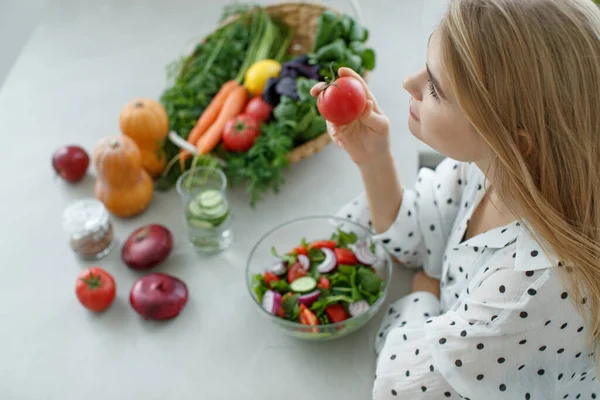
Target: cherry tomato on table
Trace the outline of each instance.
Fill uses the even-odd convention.
[[[358,264],[358,261],[355,255],[352,250],[344,248],[335,248],[334,251],[337,260],[337,264],[340,265],[340,264],[345,265],[354,265]]]
[[[82,305],[91,310],[97,312],[103,311],[111,305],[116,295],[116,288],[114,278],[106,271],[98,267],[92,267],[86,269],[80,273],[76,281],[76,294]]]

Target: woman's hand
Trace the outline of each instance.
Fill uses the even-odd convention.
[[[355,163],[359,166],[367,165],[390,153],[390,145],[389,120],[382,112],[364,80],[361,76],[351,69],[343,67],[338,72],[340,77],[351,77],[358,80],[363,86],[367,94],[367,105],[361,116],[355,121],[347,125],[340,126],[327,122],[328,131],[334,143],[347,152]],[[321,82],[315,85],[311,91],[311,95],[318,98],[325,84]],[[326,90],[336,90],[335,86]]]
[[[440,296],[440,281],[434,278],[429,277],[425,273],[421,271],[416,274],[413,279],[412,284],[412,288],[411,293],[423,291],[431,293],[435,295],[439,300]]]

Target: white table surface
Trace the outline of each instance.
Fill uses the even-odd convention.
[[[90,151],[101,137],[118,133],[118,114],[123,105],[136,96],[159,97],[165,86],[165,65],[192,47],[193,43],[214,28],[225,1],[168,0],[54,0],[50,4],[0,92],[0,131],[3,143],[0,221],[0,268],[4,280],[0,294],[0,398],[4,400],[197,399],[331,399],[368,400],[374,374],[373,339],[382,313],[358,333],[334,342],[310,343],[287,337],[257,313],[245,287],[244,268],[249,251],[258,238],[276,224],[298,216],[332,213],[361,189],[358,172],[343,152],[333,146],[288,171],[286,184],[278,196],[269,196],[252,211],[242,190],[232,190],[230,196],[235,214],[235,243],[228,251],[213,257],[198,257],[187,243],[181,223],[181,206],[176,192],[157,193],[148,211],[135,219],[115,221],[116,235],[122,242],[133,229],[146,223],[161,223],[172,229],[176,245],[169,259],[155,270],[175,274],[188,284],[191,299],[179,317],[167,323],[146,322],[128,306],[128,291],[140,274],[126,268],[120,260],[119,248],[97,263],[83,263],[74,257],[61,230],[61,213],[71,200],[93,195],[93,175],[73,186],[54,178],[50,160],[52,152],[63,144],[78,143]],[[401,87],[403,77],[423,65],[427,38],[443,2],[415,0],[391,1],[362,1],[363,21],[371,30],[370,44],[378,51],[377,68],[370,77],[372,89],[392,120],[394,152],[404,185],[412,186],[417,168],[416,142],[406,129],[408,96]],[[74,288],[77,273],[88,265],[100,265],[116,277],[118,298],[107,312],[97,315],[87,312],[76,299]],[[411,273],[398,269],[394,273],[392,299],[407,292]],[[325,3],[351,13],[350,2],[338,0]]]

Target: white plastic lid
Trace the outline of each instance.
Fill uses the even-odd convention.
[[[105,225],[109,217],[108,212],[102,202],[92,198],[79,200],[70,205],[64,210],[62,222],[63,228],[68,234],[84,234],[95,231]]]

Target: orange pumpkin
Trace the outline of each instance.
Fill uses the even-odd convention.
[[[124,218],[136,215],[144,211],[149,205],[153,197],[153,186],[151,177],[142,167],[142,158],[141,153],[134,141],[126,136],[113,136],[102,139],[96,146],[93,154],[94,164],[97,174],[97,180],[95,186],[95,194],[97,199],[103,202],[109,211],[118,216]]]
[[[145,170],[154,177],[159,176],[165,168],[166,162],[166,157],[162,148],[162,143],[168,135],[169,129],[169,124],[167,112],[161,104],[151,99],[143,98],[138,98],[128,103],[121,111],[119,119],[120,128],[123,134],[131,138],[137,145],[141,152],[142,163]]]

